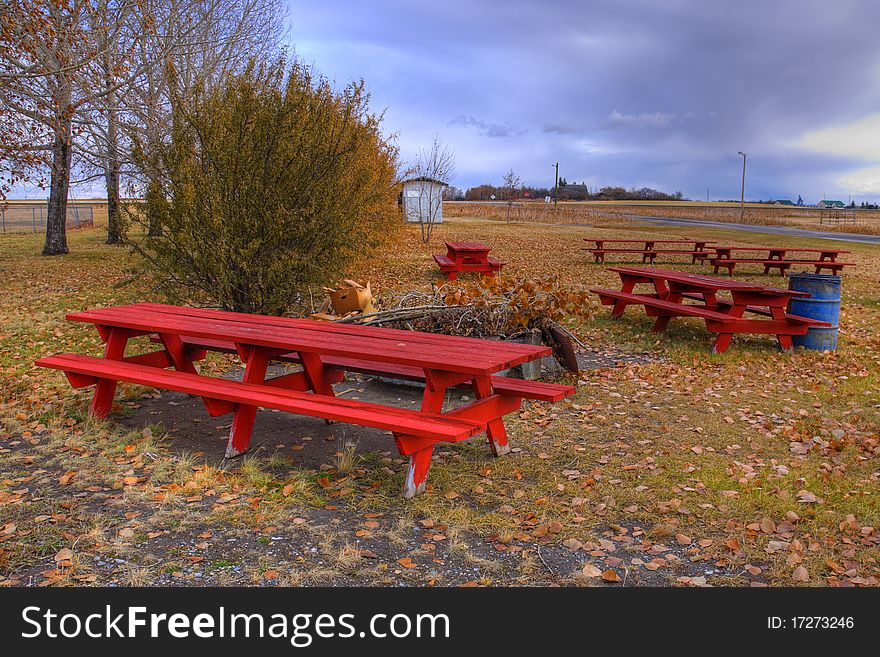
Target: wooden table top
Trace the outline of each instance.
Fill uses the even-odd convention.
[[[806,248],[778,247],[751,247],[729,246],[712,246],[708,248],[714,250],[735,251],[781,251],[800,252],[823,253],[851,253],[851,251],[838,249]]]
[[[809,293],[801,292],[754,283],[738,281],[727,278],[719,278],[685,272],[652,268],[632,267],[613,267],[608,269],[620,274],[648,278],[654,280],[661,280],[699,287],[709,290],[740,291],[767,293],[776,295],[801,296],[810,296]]]
[[[652,242],[653,243],[691,243],[714,244],[715,242],[707,240],[693,239],[655,239],[647,238],[625,239],[590,238],[585,238],[582,239],[586,241],[599,242],[628,243]]]
[[[491,250],[490,246],[481,243],[471,242],[445,242],[446,248],[457,251],[487,252]]]
[[[551,354],[551,350],[547,347],[403,330],[240,313],[148,303],[138,303],[67,314],[69,320],[152,333],[165,333],[232,342],[250,346],[264,347],[280,352],[296,351],[357,358],[379,362],[394,363],[452,372],[487,375]]]

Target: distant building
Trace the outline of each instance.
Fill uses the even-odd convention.
[[[773,202],[773,205],[792,206],[796,205],[791,200],[787,199],[778,199]]]
[[[558,192],[558,198],[561,200],[588,200],[589,196],[589,189],[586,184],[566,183],[564,186],[560,185]]]
[[[845,208],[846,206],[842,201],[836,200],[823,200],[817,203],[817,207],[822,208]]]
[[[399,202],[406,221],[410,223],[442,223],[442,203],[443,189],[449,185],[445,182],[427,177],[416,177],[403,181]]]

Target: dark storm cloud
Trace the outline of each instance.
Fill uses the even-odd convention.
[[[857,143],[861,135],[845,128],[880,112],[880,42],[875,36],[880,19],[880,3],[864,0],[793,0],[721,2],[681,0],[525,1],[453,3],[433,0],[399,2],[380,0],[372,2],[291,0],[292,41],[299,55],[339,82],[364,77],[378,109],[386,108],[386,128],[398,134],[403,155],[408,157],[437,134],[457,150],[459,187],[499,180],[510,166],[533,185],[552,182],[551,164],[559,160],[561,176],[595,185],[653,186],[705,199],[707,185],[713,198],[738,196],[740,149],[749,152],[749,194],[755,198],[803,196],[808,201],[852,191],[863,198],[880,192],[872,187],[880,157]]]

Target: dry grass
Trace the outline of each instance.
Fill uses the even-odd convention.
[[[857,210],[855,223],[828,223],[828,219],[822,220],[822,210],[817,208],[746,204],[743,211],[738,204],[725,203],[616,201],[562,202],[556,208],[543,202],[526,201],[515,204],[511,213],[512,221],[564,224],[590,224],[611,225],[644,216],[689,220],[735,223],[754,225],[774,225],[866,234],[880,234],[880,210]],[[444,215],[453,218],[465,217],[498,220],[506,220],[507,204],[496,203],[452,202],[444,204]]]
[[[725,356],[710,355],[710,337],[699,322],[678,319],[666,334],[652,335],[649,320],[630,310],[619,322],[598,306],[593,319],[569,324],[581,340],[597,349],[616,349],[655,356],[650,363],[583,372],[576,396],[561,403],[528,405],[508,422],[514,453],[493,461],[480,440],[437,450],[427,494],[406,502],[400,495],[404,463],[373,453],[360,460],[345,445],[324,470],[294,469],[281,454],[257,454],[223,470],[206,465],[203,454],[178,452],[158,425],[144,435],[85,419],[89,390],[73,391],[58,373],[32,368],[34,358],[56,351],[101,352],[95,331],[63,320],[65,311],[153,297],[148,289],[116,286],[125,278],[126,253],[102,244],[99,230],[72,234],[69,257],[40,258],[38,240],[28,236],[0,238],[5,293],[0,298],[0,528],[12,537],[0,543],[0,583],[66,584],[163,582],[232,584],[399,583],[415,584],[558,583],[594,585],[597,579],[580,571],[585,560],[614,570],[629,583],[699,583],[696,568],[716,569],[709,583],[740,584],[757,579],[774,584],[876,584],[880,575],[877,552],[880,517],[880,288],[880,265],[875,246],[848,244],[858,268],[845,274],[840,346],[836,354],[780,354],[766,337],[737,338]],[[430,285],[437,275],[430,257],[446,239],[486,241],[512,274],[554,274],[574,289],[617,285],[615,274],[587,261],[581,238],[594,235],[598,228],[458,220],[441,225],[427,247],[408,229],[385,254],[353,271],[381,293]],[[699,236],[732,244],[816,246],[816,240],[701,229]],[[625,221],[605,219],[604,236],[694,237],[694,230],[636,227]],[[131,387],[115,406],[119,412],[132,411],[148,390]],[[77,556],[70,566],[55,564],[54,555],[68,547]],[[709,273],[678,259],[661,265]],[[217,357],[206,364],[208,371],[224,369],[228,360]],[[745,271],[738,278],[777,282]]]

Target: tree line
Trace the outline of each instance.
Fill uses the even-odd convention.
[[[592,189],[585,183],[568,182],[565,178],[560,178],[558,187],[537,187],[521,185],[514,189],[504,182],[500,185],[484,184],[469,188],[465,191],[455,188],[449,188],[445,200],[462,200],[473,201],[527,199],[543,199],[547,197],[573,201],[602,200],[686,200],[680,190],[670,194],[647,187],[626,189],[622,187],[608,186]]]

